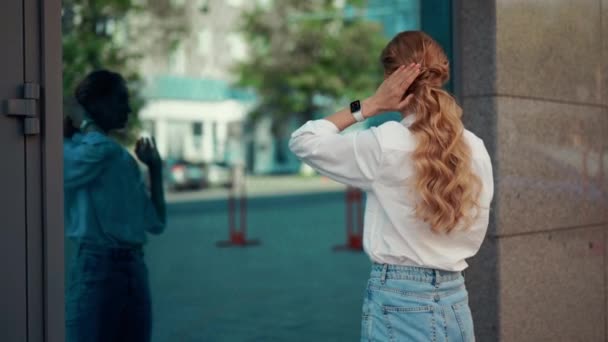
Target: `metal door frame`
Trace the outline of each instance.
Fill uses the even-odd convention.
[[[42,188],[42,198],[43,250],[43,316],[44,342],[65,342],[64,298],[64,239],[63,196],[63,147],[63,129],[62,120],[63,116],[62,99],[62,47],[61,24],[61,0],[36,0],[39,6],[40,38],[40,72],[43,100],[41,104]]]
[[[6,182],[17,182],[18,192],[13,200],[23,204],[24,211],[5,213],[9,215],[19,215],[20,224],[7,229],[19,229],[18,234],[23,237],[24,244],[19,243],[9,250],[11,260],[4,260],[13,264],[13,274],[8,275],[23,284],[16,304],[0,308],[2,315],[18,317],[19,325],[7,327],[9,336],[18,336],[25,341],[65,342],[64,301],[63,182],[62,159],[62,109],[61,0],[16,0],[6,3],[7,8],[17,8],[16,13],[8,12],[20,19],[20,27],[14,27],[18,44],[3,41],[8,49],[17,49],[22,57],[17,66],[7,60],[5,67],[19,72],[20,76],[15,81],[14,90],[21,88],[23,94],[0,100],[3,108],[0,115],[8,115],[23,122],[22,143],[18,149],[8,152],[22,154],[23,162],[20,166],[24,182],[9,177]],[[12,298],[16,295],[10,291],[2,295]]]

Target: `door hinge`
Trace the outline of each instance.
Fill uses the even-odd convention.
[[[16,99],[10,99],[5,101],[5,106],[4,111],[5,115],[15,117],[22,117],[24,124],[24,135],[36,135],[40,133],[40,128],[38,102],[40,99],[40,85],[35,83],[25,83],[22,87],[22,98]]]

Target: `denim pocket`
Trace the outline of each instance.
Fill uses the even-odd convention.
[[[432,290],[431,286],[427,288],[424,284],[414,284],[401,280],[388,280],[384,282],[380,282],[374,279],[370,283],[368,287],[370,291],[370,301],[376,304],[381,311],[378,316],[384,321],[385,329],[375,329],[374,338],[371,340],[390,341],[435,341],[435,320],[432,295],[428,290]]]
[[[472,316],[468,302],[468,298],[465,298],[463,301],[453,304],[452,307],[461,332],[463,342],[473,342],[475,341],[473,321]]]
[[[405,307],[389,306],[384,305],[382,308],[390,342],[413,341],[436,341],[435,322],[433,307],[429,305],[421,306],[409,306]]]

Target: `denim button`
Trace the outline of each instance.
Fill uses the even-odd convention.
[[[437,294],[435,294],[433,299],[434,299],[435,302],[439,302],[440,300],[440,296]]]

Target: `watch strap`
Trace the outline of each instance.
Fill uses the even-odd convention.
[[[361,110],[354,112],[352,114],[357,122],[361,122],[365,120],[364,116],[363,115]]]

